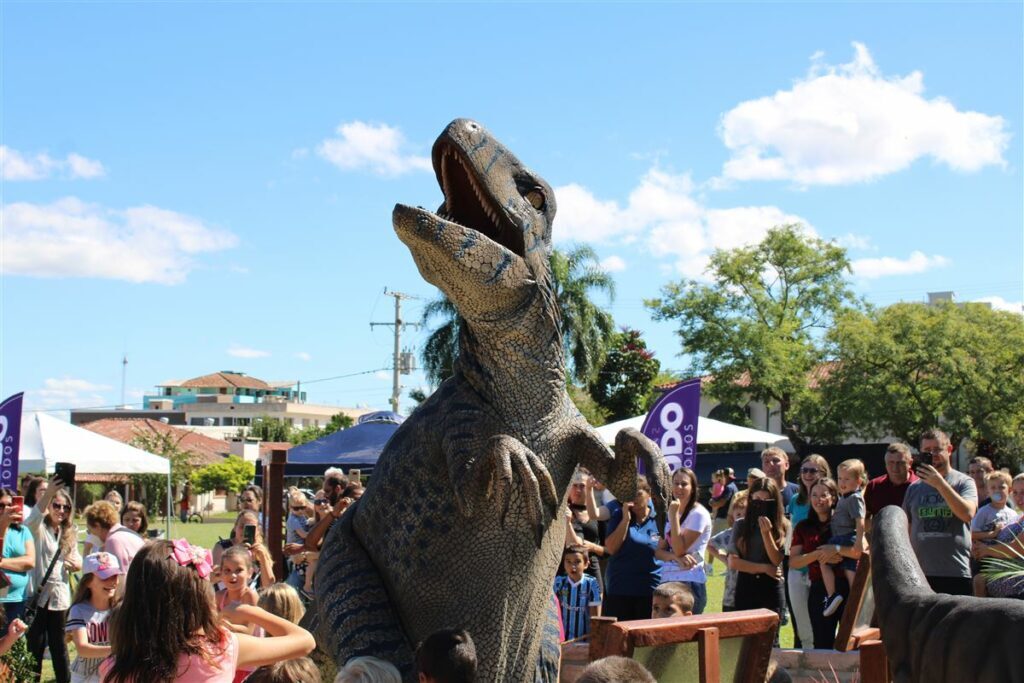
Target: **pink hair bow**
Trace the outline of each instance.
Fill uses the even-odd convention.
[[[212,553],[207,549],[192,545],[185,539],[181,538],[173,541],[171,555],[179,565],[185,567],[189,565],[193,565],[201,578],[208,578],[212,571]]]

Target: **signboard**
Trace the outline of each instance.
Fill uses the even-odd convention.
[[[641,428],[642,433],[653,441],[659,446],[666,461],[673,472],[682,466],[692,469],[695,465],[697,453],[697,433],[700,403],[700,378],[682,383],[664,394],[655,404],[649,412]]]
[[[18,393],[4,400],[0,407],[0,447],[2,451],[0,458],[0,487],[15,491],[18,487],[18,472],[23,393]]]

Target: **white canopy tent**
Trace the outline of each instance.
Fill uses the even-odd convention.
[[[777,444],[777,442],[784,441],[780,446],[785,449],[789,444],[787,437],[778,434],[730,424],[709,418],[698,417],[697,444],[734,443],[754,443]],[[615,437],[622,428],[632,427],[640,431],[646,416],[642,415],[601,426],[596,429],[605,442],[610,445],[614,444]]]
[[[22,416],[19,458],[19,473],[42,471],[48,474],[52,473],[57,462],[73,463],[76,467],[76,474],[141,474],[154,473],[167,475],[167,534],[170,535],[171,501],[171,479],[170,460],[103,436],[43,413],[29,413]]]

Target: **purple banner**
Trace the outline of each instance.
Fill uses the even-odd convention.
[[[0,487],[16,491],[18,487],[18,473],[23,393],[18,393],[4,400],[0,407],[0,446],[2,450],[0,457]]]
[[[697,453],[697,433],[700,402],[700,379],[698,378],[683,383],[663,395],[650,410],[641,428],[643,434],[659,445],[663,455],[672,471],[684,466],[692,469],[695,465]]]

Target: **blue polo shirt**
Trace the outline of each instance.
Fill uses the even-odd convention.
[[[606,592],[611,595],[642,597],[651,595],[660,582],[660,564],[655,558],[654,554],[660,539],[660,535],[652,505],[647,518],[643,523],[632,522],[622,546],[609,560],[606,572]],[[614,501],[607,505],[611,514],[607,527],[606,537],[611,535],[623,520],[621,503]]]
[[[31,538],[31,532],[23,525],[16,528],[12,526],[7,529],[4,539],[2,553],[2,558],[12,558],[24,556],[26,552],[26,544]],[[20,572],[4,571],[11,584],[6,595],[0,598],[1,603],[17,603],[25,601],[25,591],[29,581],[31,572]]]

